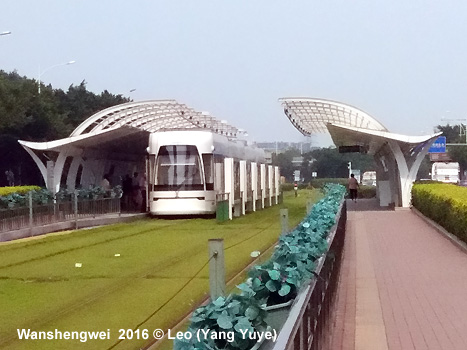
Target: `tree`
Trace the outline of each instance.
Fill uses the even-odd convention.
[[[466,125],[463,124],[451,126],[450,124],[443,126],[439,125],[436,127],[438,131],[441,131],[446,138],[446,143],[457,143],[461,145],[451,145],[447,146],[447,151],[450,157],[454,162],[458,162],[460,167],[461,173],[462,175],[466,169],[467,171],[467,146],[465,136],[466,129]],[[464,134],[461,132],[463,130]]]
[[[71,85],[66,93],[60,89],[53,89],[51,85],[44,88],[39,96],[37,88],[37,81],[20,75],[15,71],[10,73],[0,70],[0,147],[2,147],[0,154],[0,184],[2,184],[4,171],[11,169],[15,174],[16,181],[25,184],[39,184],[40,174],[32,159],[20,146],[17,141],[18,139],[32,141],[47,141],[66,137],[82,122],[93,114],[108,107],[131,101],[121,95],[114,95],[106,90],[98,95],[87,90],[85,80],[78,86]]]
[[[281,171],[281,175],[285,177],[288,181],[293,182],[294,180],[293,173],[294,175],[294,167],[292,161],[293,157],[300,156],[300,152],[295,149],[289,149],[284,152],[277,154],[273,153],[272,160],[272,164],[280,167]]]
[[[345,178],[349,176],[348,165],[348,161],[352,162],[352,169],[359,169],[362,173],[366,171],[375,170],[375,164],[372,156],[366,154],[354,153],[339,153],[338,148],[323,148],[312,151],[311,154],[315,160],[311,166],[311,170],[316,172],[319,178]]]

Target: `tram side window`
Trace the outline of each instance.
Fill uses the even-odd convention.
[[[152,155],[149,155],[149,171],[147,175],[149,186],[149,191],[154,191],[154,186],[156,170],[156,158],[154,154],[150,154]]]
[[[204,167],[205,176],[206,190],[214,190],[214,172],[213,155],[211,154],[202,154],[202,156]]]
[[[196,146],[186,145],[175,145],[171,146],[161,146],[157,158],[157,169],[155,190],[204,190],[204,184],[201,173],[200,158]]]

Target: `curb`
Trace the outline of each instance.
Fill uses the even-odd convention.
[[[428,224],[434,228],[440,233],[454,245],[465,253],[467,253],[467,244],[459,239],[458,237],[449,232],[444,228],[423,214],[414,207],[411,207],[412,212],[422,219],[423,220]]]

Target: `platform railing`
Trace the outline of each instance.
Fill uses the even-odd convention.
[[[77,220],[81,218],[92,217],[108,214],[121,214],[120,198],[103,198],[101,199],[94,199],[63,201],[40,205],[34,205],[30,204],[25,207],[6,209],[0,209],[0,232],[5,232],[45,225],[61,222]]]
[[[329,344],[329,338],[331,327],[331,321],[332,307],[336,294],[343,250],[347,215],[345,200],[341,207],[337,222],[330,234],[328,239],[329,245],[328,253],[320,259],[317,267],[315,271],[316,277],[298,296],[282,328],[274,345],[273,350],[323,350],[328,348]]]

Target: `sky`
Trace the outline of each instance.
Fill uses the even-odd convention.
[[[42,82],[65,90],[86,80],[88,90],[99,93],[104,90],[129,97],[136,101],[166,99],[174,99],[199,111],[208,111],[214,116],[248,132],[250,139],[257,141],[305,141],[304,137],[289,122],[277,100],[282,97],[314,97],[335,100],[358,107],[376,118],[392,132],[414,135],[430,134],[436,125],[447,123],[441,119],[467,119],[467,20],[467,2],[463,0],[454,1],[410,0],[309,0],[305,1],[251,0],[184,0],[149,1],[93,0],[9,0],[1,4],[0,32],[11,31],[10,35],[0,36],[0,69],[36,79],[40,73]],[[328,137],[316,136],[311,139],[318,146],[327,146],[331,143]],[[75,65],[59,65],[75,59]]]

